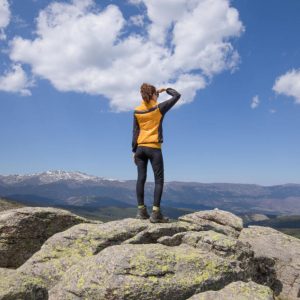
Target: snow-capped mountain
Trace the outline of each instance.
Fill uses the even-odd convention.
[[[28,174],[0,175],[0,196],[17,200],[22,203],[34,205],[68,205],[93,208],[107,206],[135,206],[137,202],[136,195],[136,180],[119,180],[96,176],[77,171],[49,170],[41,173]],[[172,181],[165,183],[163,193],[162,204],[174,207],[193,209],[208,209],[217,207],[221,209],[237,212],[257,213],[294,214],[300,213],[300,184],[289,184],[269,186],[264,186],[253,184],[225,183],[211,183],[189,182]],[[152,203],[155,182],[149,180],[145,186],[145,198],[147,204]]]
[[[79,183],[83,183],[87,181],[94,182],[109,181],[120,182],[124,182],[120,180],[103,177],[99,177],[94,175],[90,175],[83,172],[77,171],[71,171],[71,172],[60,170],[50,170],[40,173],[26,174],[22,175],[18,174],[6,175],[0,175],[0,181],[6,184],[10,184],[27,183],[31,182],[35,184],[47,184],[60,181],[74,181]]]

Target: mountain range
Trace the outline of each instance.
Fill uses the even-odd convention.
[[[90,209],[110,206],[128,208],[136,208],[136,180],[121,180],[95,176],[78,171],[49,170],[41,173],[25,174],[0,175],[0,196],[16,200],[27,205],[52,206],[71,206]],[[289,183],[280,185],[264,186],[256,184],[224,183],[210,183],[170,181],[165,181],[161,205],[167,207],[192,210],[220,208],[235,213],[241,213],[285,215],[291,215],[300,214],[300,184]],[[154,182],[145,182],[145,204],[151,206],[153,197]]]

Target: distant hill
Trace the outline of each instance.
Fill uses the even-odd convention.
[[[238,215],[243,219],[244,225],[244,227],[248,227],[250,225],[256,225],[270,227],[278,230],[286,234],[288,234],[295,237],[300,238],[300,215],[284,215],[286,216],[281,215],[275,216],[277,215],[268,215],[246,214],[244,215]]]
[[[6,210],[16,208],[24,207],[26,205],[24,205],[13,200],[0,197],[0,212]]]
[[[55,204],[51,206],[64,209],[86,218],[93,220],[99,220],[105,222],[127,218],[134,218],[138,209],[134,206],[124,207],[112,206],[94,207],[70,205],[61,205]],[[243,219],[244,227],[248,227],[250,225],[259,225],[274,228],[284,233],[295,237],[300,238],[300,215],[282,216],[257,214],[236,214]],[[173,220],[177,220],[181,216],[190,213],[195,212],[196,210],[185,208],[177,208],[166,206],[162,206],[163,212]],[[4,210],[21,207],[25,205],[12,199],[8,199],[0,198],[0,212]],[[151,213],[152,207],[148,207],[148,212]],[[35,206],[34,204],[29,206]],[[201,210],[206,210],[205,208]]]
[[[40,173],[22,175],[18,174],[10,175],[0,175],[0,197],[11,199],[10,204],[2,205],[4,210],[14,205],[39,206],[48,206],[64,208],[83,216],[93,219],[108,221],[130,217],[134,217],[136,213],[136,180],[121,180],[95,176],[80,172],[69,172],[58,170],[53,170]],[[170,217],[174,219],[189,212],[218,208],[229,211],[242,217],[245,224],[259,224],[265,226],[273,227],[277,229],[296,236],[300,236],[299,232],[300,222],[298,218],[300,214],[300,184],[288,184],[268,186],[264,186],[253,184],[225,183],[209,183],[172,181],[165,182],[161,206],[165,213]],[[151,212],[154,187],[154,182],[146,182],[145,189],[145,203]]]
[[[270,217],[264,214],[243,214],[242,216],[244,223],[248,223],[262,221],[269,220],[270,218]],[[273,216],[273,217],[277,217],[275,216],[277,215]]]
[[[248,221],[248,225],[253,225],[268,226],[274,228],[300,228],[300,215],[289,215],[283,216],[279,215],[274,217],[263,220],[253,220],[249,222]]]
[[[58,205],[54,207],[70,210],[70,211],[83,217],[88,218],[94,220],[99,220],[104,222],[123,219],[126,218],[135,218],[137,211],[137,207],[121,207],[111,206],[94,208],[90,207],[81,207],[70,205]],[[194,211],[195,210],[167,207],[163,206],[162,209],[163,213],[167,214],[169,218],[175,220],[179,217],[186,214]],[[148,213],[150,214],[152,210],[152,207],[148,207]]]
[[[57,170],[40,173],[21,175],[0,175],[0,196],[9,197],[25,204],[42,206],[53,205],[71,205],[81,208],[97,208],[112,206],[128,208],[136,207],[136,180],[122,180],[99,177],[81,172],[69,172]],[[168,207],[197,210],[219,208],[238,214],[291,215],[300,214],[300,184],[288,184],[268,186],[264,186],[253,184],[225,183],[209,183],[172,181],[165,182],[162,200],[162,205]],[[154,182],[146,182],[145,189],[145,201],[147,205],[152,205]]]
[[[92,206],[88,206],[64,205],[55,203],[51,204],[43,202],[46,199],[42,197],[37,197],[33,196],[30,201],[26,201],[29,205],[25,205],[17,200],[16,199],[0,197],[0,211],[27,206],[38,206],[39,201],[45,205],[40,205],[41,207],[46,206],[61,208],[72,212],[78,215],[94,220],[100,220],[104,222],[122,219],[125,218],[135,218],[137,211],[136,206],[127,206],[122,203],[118,206],[109,205],[107,202],[106,205],[97,207]],[[163,207],[164,212],[172,219],[176,219],[181,216],[188,213],[192,212],[195,210],[169,207]],[[148,207],[148,212],[151,213],[152,207]],[[115,205],[120,203],[116,202]]]

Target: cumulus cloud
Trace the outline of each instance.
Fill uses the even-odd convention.
[[[9,4],[7,0],[0,0],[0,40],[2,40],[6,39],[6,35],[4,31],[4,30],[8,25],[10,21],[11,13],[10,14]]]
[[[27,96],[31,95],[31,93],[29,89],[30,87],[34,86],[34,80],[32,79],[29,80],[25,72],[20,64],[12,64],[11,69],[5,72],[4,75],[0,76],[0,89],[1,91],[18,93],[23,96]]]
[[[295,99],[295,103],[296,103],[300,104],[300,69],[296,70],[297,69],[292,69],[283,75],[277,78],[274,85],[272,89],[278,94],[282,94],[296,98]]]
[[[41,11],[36,19],[36,37],[32,40],[16,36],[10,43],[10,60],[30,65],[34,75],[49,80],[58,91],[72,91],[94,95],[101,95],[107,98],[113,111],[117,112],[130,110],[140,102],[139,86],[144,82],[148,82],[158,87],[173,87],[182,93],[181,101],[176,106],[193,101],[197,90],[205,88],[214,75],[226,70],[234,71],[239,63],[239,56],[229,39],[239,37],[244,30],[237,10],[230,6],[230,0],[150,0],[130,0],[133,5],[144,4],[146,8],[143,17],[132,17],[126,20],[118,6],[112,4],[100,9],[93,0],[74,0],[70,2],[54,2]],[[141,26],[142,34],[135,31],[137,25]],[[169,95],[163,95],[167,99]]]
[[[258,95],[257,95],[252,98],[251,107],[253,109],[257,107],[259,105],[260,101]]]

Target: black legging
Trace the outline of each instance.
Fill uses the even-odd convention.
[[[161,198],[163,190],[164,180],[164,166],[163,161],[162,150],[158,148],[155,148],[143,146],[138,146],[136,150],[135,159],[135,164],[137,165],[138,175],[136,189],[136,193],[139,206],[144,204],[144,188],[147,176],[147,170],[148,158],[150,160],[154,174],[155,180],[154,197],[153,206],[160,206]]]

